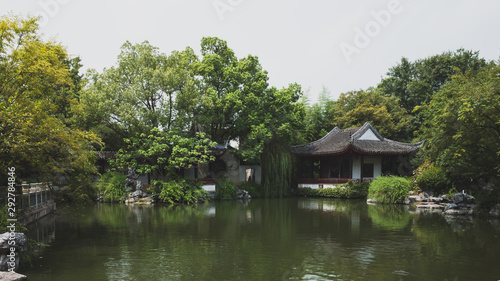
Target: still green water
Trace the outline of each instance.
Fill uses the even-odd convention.
[[[288,198],[272,200],[256,199],[249,201],[212,202],[196,206],[133,206],[101,204],[78,210],[61,210],[58,214],[39,221],[30,234],[34,238],[51,242],[50,246],[44,249],[37,258],[33,259],[31,267],[25,265],[19,272],[27,275],[30,281],[63,280],[288,280],[500,280],[500,222],[495,220],[461,219],[446,218],[440,214],[417,213],[402,206],[380,206],[368,205],[363,201],[326,199]]]

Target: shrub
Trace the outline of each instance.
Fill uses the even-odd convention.
[[[348,194],[348,198],[354,199],[358,199],[365,198],[367,197],[370,184],[370,182],[369,181],[365,181],[357,183],[352,182],[354,181],[349,180],[347,184]]]
[[[255,182],[247,181],[249,182],[244,182],[239,185],[239,189],[247,191],[252,198],[262,198],[264,194],[262,193],[264,193],[261,185]]]
[[[433,164],[424,169],[421,174],[417,177],[416,181],[419,188],[423,190],[423,191],[432,192],[439,194],[445,193],[450,187],[450,182],[443,168],[437,166]]]
[[[127,192],[125,187],[126,175],[117,172],[113,172],[108,170],[107,172],[103,174],[99,180],[98,179],[97,187],[100,193],[103,193],[103,200],[106,202],[117,202],[122,201],[125,196],[126,196]]]
[[[237,188],[229,179],[225,178],[222,178],[217,181],[216,188],[215,198],[218,199],[222,200],[235,199],[237,195]]]
[[[152,181],[152,187],[154,191],[152,195],[160,200],[160,201],[171,204],[181,203],[188,204],[195,204],[200,201],[203,201],[207,199],[207,192],[201,188],[201,184],[196,182],[187,180],[183,178],[175,179],[167,182],[163,181]]]
[[[331,188],[313,189],[308,187],[304,188],[300,188],[296,191],[298,196],[321,197],[326,197],[346,199],[355,199],[366,198],[368,192],[369,182],[365,182],[355,183],[350,180],[347,184],[338,186]]]
[[[179,178],[168,181],[152,181],[153,196],[162,202],[166,203],[173,204],[181,203],[190,205],[191,204],[195,204],[201,201],[205,201],[207,198],[207,192],[201,188],[201,184],[194,181],[190,181],[183,178]]]
[[[377,178],[370,184],[368,192],[368,198],[376,200],[378,203],[389,204],[393,204],[404,203],[405,198],[407,197],[410,190],[412,190],[413,184],[409,179],[401,177],[391,176],[383,176]]]

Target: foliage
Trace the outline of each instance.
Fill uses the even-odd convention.
[[[125,187],[126,175],[117,172],[113,172],[108,170],[100,178],[97,183],[97,187],[99,192],[103,194],[103,200],[106,202],[118,202],[122,201],[127,194],[126,188]]]
[[[4,205],[0,207],[0,234],[2,234],[6,232],[10,232],[9,228],[8,230],[7,228],[12,222],[8,221],[8,219],[12,219],[7,215],[9,214],[8,209],[8,205]],[[25,233],[27,230],[24,224],[19,221],[15,221],[17,222],[14,222],[16,232],[21,232]],[[16,208],[16,216],[18,219],[21,215],[21,210],[18,208]]]
[[[262,154],[262,184],[265,198],[277,198],[289,195],[291,191],[292,177],[292,156],[286,141],[274,141],[266,145]]]
[[[424,191],[433,192],[437,195],[438,194],[442,194],[450,189],[450,183],[445,171],[442,167],[437,166],[433,163],[425,168],[420,175],[417,176],[416,182],[419,188]]]
[[[238,59],[231,48],[229,48],[226,41],[213,37],[204,37],[201,41],[201,49],[202,59],[194,64],[193,69],[200,78],[200,102],[197,114],[194,121],[200,125],[202,130],[208,134],[212,140],[218,143],[224,143],[228,140],[237,138],[246,135],[249,127],[246,123],[251,120],[251,115],[268,88],[268,81],[267,72],[262,69],[257,57],[249,55],[243,59]]]
[[[410,135],[409,125],[411,121],[411,116],[401,107],[400,102],[397,98],[382,95],[378,90],[370,89],[364,91],[350,92],[342,94],[335,104],[335,116],[334,123],[342,129],[357,127],[361,127],[364,123],[369,122],[384,136],[391,139],[404,140],[410,139]]]
[[[193,76],[188,70],[191,64],[196,58],[192,49],[188,48],[182,52],[175,51],[169,56],[159,52],[158,48],[153,46],[146,41],[140,44],[132,44],[128,41],[122,45],[116,66],[104,70],[101,75],[92,70],[87,77],[89,82],[81,96],[82,106],[79,121],[84,128],[97,130],[106,141],[107,149],[118,149],[123,144],[120,140],[116,145],[113,141],[129,138],[139,133],[147,133],[154,128],[163,128],[169,131],[173,126],[178,111],[176,107],[176,98],[181,98],[185,95],[190,95],[193,89]]]
[[[454,184],[460,189],[460,185],[470,185],[472,181],[477,181],[481,179],[487,180],[500,177],[500,116],[500,66],[493,62],[475,75],[465,74],[455,75],[451,81],[435,94],[431,103],[422,110],[426,118],[421,131],[421,137],[427,140],[424,152],[427,158],[434,160],[438,166],[443,167]]]
[[[475,203],[477,207],[475,208],[474,212],[479,216],[488,216],[490,211],[498,205],[500,201],[500,190],[497,186],[497,188],[491,189],[481,190],[474,192]]]
[[[190,205],[191,204],[196,204],[197,202],[206,200],[207,192],[203,190],[200,183],[199,183],[182,178],[174,179],[168,181],[163,181],[153,180],[152,183],[154,191],[153,196],[156,197],[163,202],[171,204],[181,203]]]
[[[101,144],[99,139],[95,134],[68,126],[65,117],[72,114],[68,112],[73,108],[69,104],[75,102],[67,95],[75,86],[72,82],[77,80],[73,75],[78,67],[71,68],[71,63],[64,47],[54,41],[44,42],[37,33],[38,29],[37,19],[32,17],[24,19],[14,16],[4,16],[0,20],[0,168],[4,170],[9,166],[15,166],[18,178],[29,177],[38,178],[39,181],[55,181],[62,177],[71,178],[76,185],[79,179],[88,178],[97,172],[94,163],[95,155],[93,150]]]
[[[299,188],[297,191],[297,195],[301,196],[316,197],[327,197],[343,199],[362,199],[367,197],[368,192],[369,182],[363,182],[355,183],[350,180],[347,184],[343,185],[339,185],[335,187],[331,188],[313,189],[308,187],[304,188]]]
[[[233,183],[232,181],[226,178],[221,178],[217,180],[215,198],[221,200],[226,200],[235,199],[237,195],[237,188]]]
[[[405,198],[407,197],[410,190],[412,190],[413,186],[412,182],[407,178],[392,176],[383,176],[377,178],[371,182],[368,192],[368,198],[376,200],[377,203],[390,204],[395,204],[404,203]]]
[[[299,100],[302,96],[302,90],[299,84],[291,84],[288,88],[284,88],[280,90],[273,88],[267,90],[264,97],[260,98],[255,105],[247,109],[248,116],[240,123],[241,129],[247,132],[244,136],[240,143],[241,157],[246,161],[253,161],[257,162],[265,156],[265,152],[266,146],[272,146],[278,143],[284,146],[291,144],[297,143],[300,137],[298,132],[302,130],[304,125],[305,104]]]
[[[401,102],[402,107],[410,114],[416,106],[420,106],[428,104],[433,99],[433,94],[440,90],[442,86],[451,80],[451,76],[457,74],[463,74],[467,72],[476,72],[486,65],[485,59],[479,58],[479,53],[460,49],[455,52],[448,52],[411,62],[406,58],[402,58],[400,63],[396,66],[391,68],[387,73],[388,77],[381,82],[378,87],[384,95],[397,97]]]
[[[185,137],[169,132],[165,133],[154,127],[148,134],[142,133],[124,141],[129,145],[124,149],[120,149],[116,155],[116,159],[111,163],[117,168],[134,167],[138,173],[150,173],[154,172],[155,175],[160,176],[175,172],[175,170],[182,168],[189,168],[195,165],[215,160],[214,156],[210,153],[214,143],[207,139],[203,133],[199,133],[193,138]]]
[[[247,181],[240,183],[240,184],[238,188],[240,188],[239,189],[247,191],[252,198],[262,198],[264,197],[264,193],[260,184],[252,181]]]
[[[318,102],[306,107],[306,111],[304,120],[305,126],[303,134],[304,142],[311,142],[319,139],[324,136],[334,127],[335,107],[335,101],[330,98],[330,91],[324,87],[322,91],[319,95]]]

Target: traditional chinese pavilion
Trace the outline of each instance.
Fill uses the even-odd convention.
[[[355,181],[371,180],[382,175],[392,174],[401,175],[411,171],[408,161],[410,156],[416,153],[422,146],[424,142],[414,143],[403,143],[384,138],[377,131],[368,121],[361,127],[342,130],[336,127],[321,139],[304,145],[294,146],[290,149],[297,159],[298,183],[300,187],[320,188],[339,183],[344,183],[351,179]]]

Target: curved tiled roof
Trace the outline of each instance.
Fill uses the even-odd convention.
[[[318,140],[304,145],[294,146],[291,147],[292,152],[298,155],[332,155],[344,153],[351,149],[359,153],[372,154],[395,154],[393,155],[409,154],[415,152],[421,147],[423,146],[423,142],[415,143],[403,143],[384,138],[375,129],[371,124],[367,122],[361,127],[342,130],[336,127],[325,136]],[[363,137],[370,129],[371,131],[368,137]]]

